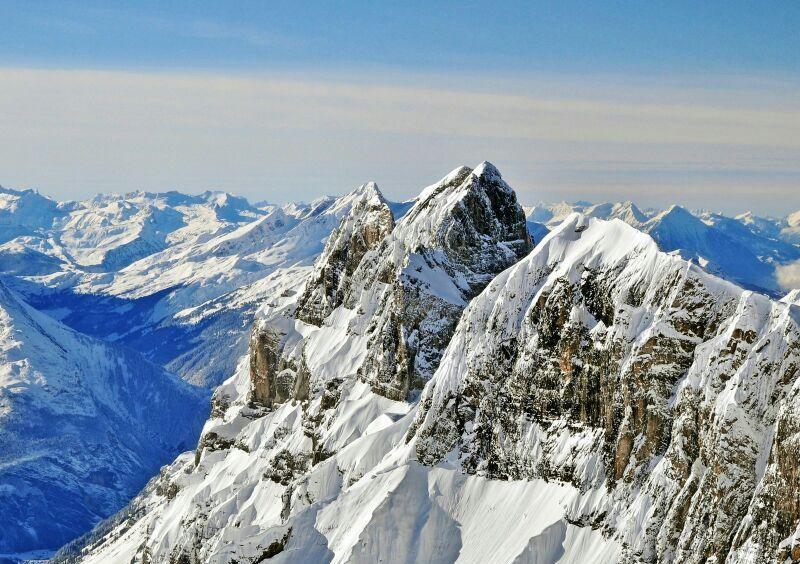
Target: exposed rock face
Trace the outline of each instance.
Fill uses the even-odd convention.
[[[338,377],[352,375],[352,369],[378,393],[393,400],[404,400],[412,389],[420,389],[432,375],[466,304],[498,273],[529,252],[533,245],[527,232],[524,215],[514,193],[491,164],[485,162],[473,171],[463,166],[424,191],[395,227],[389,206],[373,183],[358,188],[359,198],[330,239],[297,306],[296,319],[320,327],[331,316],[330,326],[344,315],[353,315],[345,332],[367,339],[357,365],[348,365]],[[313,336],[298,340],[276,334],[276,322],[263,317],[253,334],[251,345],[251,372],[254,400],[269,405],[298,395],[277,394],[277,375],[286,369],[295,373],[305,363],[303,351]],[[318,380],[310,384],[321,390],[325,383]],[[293,388],[289,374],[284,372],[289,390]],[[300,391],[305,391],[309,385],[304,381]]]
[[[429,465],[456,459],[465,472],[501,479],[563,480],[586,492],[606,492],[568,510],[567,520],[597,525],[629,546],[629,559],[666,562],[771,561],[789,554],[798,520],[797,453],[797,389],[800,364],[799,311],[721,282],[681,260],[659,253],[653,241],[619,222],[605,223],[573,216],[527,258],[497,278],[468,309],[434,379],[426,389],[412,436],[419,459]]]
[[[394,229],[394,219],[390,208],[375,184],[371,182],[362,186],[357,190],[358,198],[354,203],[351,211],[329,237],[323,253],[317,262],[315,270],[298,305],[296,317],[304,322],[319,326],[325,318],[337,307],[342,304],[354,271],[367,251],[373,248]]]
[[[249,351],[250,363],[250,376],[252,384],[250,398],[253,403],[270,407],[274,404],[284,402],[289,399],[304,400],[308,399],[308,373],[302,361],[298,363],[281,356],[279,349],[281,337],[270,327],[264,324],[260,324],[252,331]]]
[[[284,401],[288,398],[278,394],[278,384],[277,379],[279,358],[277,349],[278,343],[278,336],[267,328],[252,332],[249,348],[250,352],[250,370],[252,385],[252,399],[257,402],[271,405],[275,401]]]
[[[354,305],[363,298],[368,287],[384,287],[375,296],[384,314],[377,316],[370,328],[373,335],[369,343],[367,356],[359,372],[362,378],[371,383],[374,391],[391,399],[404,400],[411,390],[421,388],[435,370],[464,307],[493,277],[528,253],[532,247],[523,212],[514,194],[492,164],[484,163],[472,171],[466,168],[457,169],[441,182],[425,190],[394,231],[376,250],[365,258],[357,273],[359,283],[354,286],[345,304]]]

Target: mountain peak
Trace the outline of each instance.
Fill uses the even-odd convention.
[[[688,216],[695,217],[687,209],[677,204],[672,204],[660,215],[665,216],[674,216],[672,217]]]
[[[695,229],[705,225],[701,220],[686,209],[679,205],[674,204],[665,210],[651,219],[649,223],[653,226],[669,225],[673,227],[690,227]]]
[[[377,245],[393,230],[395,225],[392,210],[374,182],[367,182],[341,199],[350,205],[350,209],[342,218],[338,226],[329,236],[322,254],[315,263],[315,270],[298,304],[296,318],[318,327],[322,322],[344,299],[351,277],[366,253]]]
[[[350,193],[353,197],[366,200],[373,200],[373,203],[385,203],[386,199],[380,190],[376,182],[370,181],[361,185]]]
[[[485,177],[489,179],[502,179],[501,173],[491,162],[487,161],[483,161],[472,171],[474,175],[481,177]]]
[[[503,180],[498,168],[485,160],[474,169],[463,166],[454,170],[435,184],[424,189],[412,207],[398,223],[398,237],[402,237],[407,248],[424,247],[434,247],[447,242],[441,240],[450,231],[454,221],[459,223],[468,222],[480,233],[487,235],[509,228],[523,241],[530,245],[529,237],[524,228],[525,216],[517,201],[515,191]],[[508,233],[501,238],[512,238]],[[436,243],[433,238],[441,239]]]

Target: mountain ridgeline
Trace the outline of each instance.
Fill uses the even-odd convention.
[[[194,452],[184,453],[152,479],[126,510],[62,552],[56,560],[90,562],[250,563],[263,562],[770,562],[800,560],[800,308],[792,298],[776,301],[721,279],[679,255],[664,253],[651,237],[628,223],[651,221],[637,209],[613,209],[620,216],[607,220],[576,213],[566,216],[534,247],[522,208],[494,165],[483,163],[474,169],[459,167],[398,212],[370,182],[348,196],[350,204],[313,266],[265,279],[249,345],[234,374],[214,392],[212,412]]]
[[[373,183],[363,186],[350,214],[332,234],[298,303],[297,319],[319,327],[337,309],[357,312],[350,322],[367,328],[366,354],[359,376],[370,384],[375,392],[392,399],[405,400],[411,391],[420,389],[433,373],[464,307],[494,276],[524,256],[532,248],[523,213],[512,192],[492,165],[485,163],[473,171],[463,166],[423,193],[411,209],[395,224],[389,207]],[[276,332],[271,323],[261,321],[254,332],[250,352],[255,401],[270,403],[276,399],[308,398],[308,374],[302,346]],[[277,390],[289,382],[278,383],[278,376],[294,379],[292,396]]]

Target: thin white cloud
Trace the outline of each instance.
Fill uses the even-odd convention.
[[[705,91],[695,104],[690,92],[677,97],[671,85],[663,96],[651,85],[637,93],[628,85],[592,90],[589,77],[581,90],[568,81],[543,88],[481,84],[413,85],[295,78],[68,70],[0,69],[0,159],[1,181],[87,187],[95,189],[167,188],[150,183],[244,182],[246,190],[271,179],[270,173],[281,169],[281,180],[293,186],[306,182],[309,191],[341,191],[348,186],[311,187],[331,166],[366,175],[405,168],[411,163],[422,170],[409,172],[409,182],[435,168],[439,173],[465,162],[487,158],[511,163],[510,175],[531,187],[582,189],[590,196],[595,186],[647,180],[654,190],[671,174],[666,192],[687,183],[709,198],[729,181],[702,177],[710,172],[741,173],[745,194],[755,183],[789,194],[800,174],[800,104],[755,105],[752,87],[744,89],[740,105],[732,86],[717,101]],[[279,197],[287,200],[295,190],[289,185]],[[102,179],[113,179],[115,186],[101,187]],[[572,91],[569,96],[554,95],[559,89]],[[230,30],[206,29],[208,33],[226,33]]]
[[[267,33],[253,27],[230,25],[212,21],[197,20],[184,25],[174,26],[180,34],[189,37],[219,41],[236,41],[257,47],[279,46],[284,47],[298,44],[298,39],[288,39],[272,33]]]
[[[776,267],[776,277],[781,287],[788,291],[789,290],[800,288],[800,261],[796,261],[796,262],[784,265],[780,265]]]

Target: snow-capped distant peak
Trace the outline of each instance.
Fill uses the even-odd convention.
[[[795,305],[800,306],[800,289],[795,288],[789,291],[780,301],[786,303]]]
[[[353,201],[364,201],[373,204],[377,204],[386,203],[386,201],[376,182],[370,181],[361,185],[348,195],[352,197]]]
[[[654,219],[663,220],[668,219],[671,221],[680,221],[693,222],[698,218],[685,208],[677,204],[673,204],[655,217]]]

